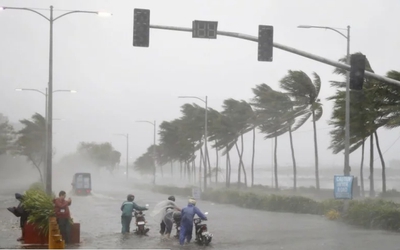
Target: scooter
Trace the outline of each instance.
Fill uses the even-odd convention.
[[[147,233],[150,229],[146,227],[147,222],[145,219],[145,214],[141,211],[134,211],[134,213],[133,217],[135,217],[135,222],[136,228],[134,231],[135,234],[142,235],[146,235]],[[146,208],[147,207],[150,205],[146,204]]]
[[[211,241],[213,236],[212,234],[208,232],[207,224],[201,224],[202,221],[201,218],[195,218],[194,221],[195,226],[196,238],[195,240],[198,244],[208,246]],[[206,215],[209,213],[207,212],[203,213]]]

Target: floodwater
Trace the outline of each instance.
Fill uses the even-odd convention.
[[[165,200],[168,196],[148,191],[114,186],[112,191],[105,189],[99,189],[94,191],[92,196],[84,197],[72,196],[72,204],[70,208],[74,220],[81,223],[81,244],[72,248],[116,248],[147,249],[154,248],[177,249],[225,249],[234,250],[238,249],[301,250],[327,250],[331,249],[338,250],[354,249],[371,250],[381,249],[400,250],[400,244],[399,234],[384,231],[360,229],[349,226],[340,222],[330,221],[321,216],[266,212],[241,208],[231,205],[222,205],[204,201],[198,201],[197,205],[202,212],[209,212],[207,222],[209,230],[214,236],[211,245],[206,247],[198,246],[194,243],[183,247],[179,246],[177,239],[166,240],[161,238],[159,234],[159,219],[150,216],[150,211],[158,202]],[[121,203],[125,200],[128,193],[133,193],[136,197],[135,201],[140,205],[149,204],[150,210],[145,213],[150,229],[148,236],[126,235],[121,235],[120,212]],[[18,219],[6,210],[6,207],[18,205],[12,192],[8,194],[0,194],[0,248],[20,248],[20,244],[15,240],[21,235],[18,226]],[[186,205],[187,197],[177,197],[177,205],[182,206]]]

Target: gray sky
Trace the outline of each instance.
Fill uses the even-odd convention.
[[[219,110],[224,99],[231,98],[249,100],[253,95],[250,89],[263,82],[277,89],[279,80],[290,70],[302,70],[310,75],[314,70],[322,79],[321,99],[324,105],[324,115],[317,125],[321,167],[343,166],[343,154],[334,155],[327,149],[330,142],[328,120],[331,116],[332,104],[325,99],[334,93],[335,89],[330,87],[329,80],[341,80],[332,73],[333,67],[274,48],[274,62],[257,62],[257,43],[220,36],[215,40],[193,39],[190,33],[150,29],[150,48],[132,47],[133,8],[146,8],[151,10],[151,24],[191,27],[192,20],[204,20],[219,21],[218,30],[239,32],[256,36],[259,24],[274,25],[274,41],[282,44],[335,60],[346,54],[346,40],[335,32],[321,29],[298,29],[297,25],[306,24],[345,28],[351,25],[351,52],[361,52],[367,55],[375,72],[382,75],[391,70],[400,70],[400,36],[398,32],[400,2],[396,0],[304,0],[300,1],[280,0],[189,0],[157,0],[127,1],[78,0],[60,1],[0,0],[0,6],[47,8],[52,4],[56,10],[90,10],[111,12],[114,16],[105,18],[87,14],[72,14],[56,21],[54,29],[54,90],[63,89],[78,90],[76,94],[54,93],[54,118],[64,119],[54,122],[54,145],[57,151],[56,159],[74,150],[80,141],[111,142],[117,150],[121,151],[123,163],[125,156],[125,139],[112,133],[129,133],[131,161],[143,153],[152,142],[152,128],[150,124],[135,123],[135,120],[156,120],[158,124],[165,120],[171,120],[180,116],[180,106],[188,101],[203,105],[198,100],[178,99],[179,95],[209,96],[209,107]],[[15,92],[14,88],[35,88],[45,90],[48,78],[49,23],[39,16],[25,11],[7,10],[0,12],[0,84],[0,109],[12,122],[29,117],[35,112],[44,113],[44,97],[35,92]],[[297,162],[301,166],[314,166],[312,125],[311,121],[294,133]],[[383,152],[393,145],[385,154],[386,161],[397,158],[400,142],[393,144],[400,135],[399,129],[391,130],[379,129],[380,141]],[[271,142],[257,135],[256,164],[271,164]],[[278,138],[279,165],[291,165],[288,134]],[[251,162],[251,134],[246,136],[245,165]],[[359,166],[360,152],[351,155],[351,165]],[[42,14],[49,15],[48,10],[42,10]],[[57,17],[63,11],[55,11]],[[380,167],[378,158],[374,164]]]

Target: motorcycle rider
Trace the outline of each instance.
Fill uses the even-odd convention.
[[[163,235],[167,234],[168,238],[170,234],[172,229],[172,213],[170,215],[169,212],[172,212],[175,210],[180,211],[182,210],[180,208],[176,206],[175,201],[175,197],[173,196],[169,196],[166,205],[166,207],[161,216],[160,230],[160,234]],[[168,232],[167,224],[169,224],[171,221],[171,228]]]
[[[148,208],[139,206],[134,202],[135,196],[131,194],[130,193],[127,197],[127,201],[124,201],[121,207],[122,214],[121,216],[121,220],[122,228],[121,233],[129,233],[130,231],[130,225],[132,218],[132,214],[134,210],[141,211],[148,210]]]
[[[187,243],[190,243],[192,237],[193,221],[195,215],[197,215],[203,220],[207,220],[207,217],[195,206],[197,201],[193,198],[189,198],[187,207],[183,208],[181,212],[181,226],[179,238],[180,245],[183,245],[186,239]]]

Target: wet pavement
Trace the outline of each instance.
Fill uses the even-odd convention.
[[[232,205],[221,205],[199,200],[197,205],[202,212],[209,212],[207,222],[210,231],[214,236],[211,245],[205,248],[214,249],[225,249],[234,250],[238,249],[301,250],[312,250],[316,249],[333,250],[353,250],[357,249],[368,250],[384,249],[393,250],[400,250],[400,234],[382,231],[358,229],[339,222],[330,221],[321,216],[309,215],[301,215],[285,213],[275,213],[239,208]],[[109,189],[99,189],[93,192],[93,196],[83,197],[72,196],[71,212],[74,220],[81,223],[81,238],[82,244],[73,248],[104,248],[113,249],[117,248],[146,249],[156,248],[177,249],[181,248],[178,243],[176,239],[163,240],[158,233],[159,229],[159,221],[150,215],[151,208],[168,196],[147,191],[114,186],[111,192]],[[134,192],[138,205],[150,204],[150,210],[146,212],[146,217],[150,231],[147,236],[139,236],[132,234],[123,236],[120,232],[121,228],[120,219],[120,205],[126,198],[126,194]],[[0,248],[19,248],[20,244],[16,240],[20,235],[17,219],[4,208],[18,205],[12,194],[6,195],[2,194],[0,198]],[[177,197],[177,204],[181,206],[186,205],[187,197]],[[205,249],[192,243],[182,248],[183,249]]]

